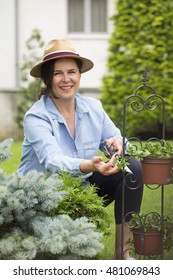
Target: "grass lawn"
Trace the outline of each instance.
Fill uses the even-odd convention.
[[[4,172],[9,174],[15,172],[17,169],[20,163],[20,159],[22,151],[22,142],[20,141],[16,141],[12,144],[11,149],[11,155],[10,159],[7,159],[9,160],[3,162],[0,164],[0,168],[4,170]]]
[[[141,213],[146,213],[152,211],[154,211],[160,213],[161,209],[160,204],[161,206],[161,188],[154,190],[148,189],[145,185],[144,189],[143,202],[142,201]],[[111,259],[113,254],[114,248],[114,216],[113,211],[114,213],[114,207],[113,203],[107,207],[107,210],[112,220],[112,222],[110,226],[111,231],[110,229],[111,234],[103,238],[103,242],[105,246],[105,248],[98,254],[97,259],[107,260]],[[10,159],[0,164],[0,168],[4,170],[5,173],[12,173],[16,171],[18,167],[20,162],[21,152],[22,148],[21,147],[21,142],[14,142],[11,149],[12,155]],[[165,215],[173,215],[173,185],[166,185],[168,186],[164,186],[164,209]],[[164,254],[165,259],[173,260],[173,251],[172,249],[172,253],[170,249],[170,252],[165,252],[165,256]]]

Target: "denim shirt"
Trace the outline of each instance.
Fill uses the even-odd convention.
[[[46,173],[51,172],[67,171],[76,175],[84,175],[80,170],[80,162],[86,159],[90,159],[98,154],[98,149],[104,151],[104,140],[113,137],[122,139],[120,131],[114,124],[103,109],[100,101],[89,97],[84,97],[79,94],[76,94],[75,99],[76,108],[75,119],[75,139],[72,137],[65,120],[55,106],[51,98],[47,96],[43,96],[26,112],[24,119],[24,138],[21,161],[18,172],[25,174],[31,170],[35,170]],[[91,174],[87,174],[88,177]]]

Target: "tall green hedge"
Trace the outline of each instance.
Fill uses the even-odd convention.
[[[114,24],[114,29],[109,40],[109,51],[107,63],[107,72],[102,81],[102,93],[101,100],[106,110],[114,122],[122,129],[123,121],[122,122],[124,100],[130,95],[134,93],[137,87],[142,84],[141,79],[145,70],[147,70],[149,80],[147,83],[155,89],[157,94],[164,98],[166,109],[166,127],[169,127],[173,121],[173,35],[173,0],[146,0],[142,1],[130,0],[117,0],[115,3],[115,14],[111,19]],[[142,133],[150,132],[153,134],[158,132],[162,123],[161,117],[162,113],[162,107],[156,112],[149,112],[143,109],[141,114],[132,112],[128,109],[127,113],[126,126],[128,129],[128,135],[137,136]],[[144,96],[147,95],[145,91]]]

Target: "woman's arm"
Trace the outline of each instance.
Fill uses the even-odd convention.
[[[101,173],[106,176],[108,176],[118,172],[119,171],[117,166],[114,166],[116,159],[114,154],[108,162],[104,162],[102,156],[96,156],[94,157],[90,160],[85,160],[80,163],[80,168],[81,172],[86,173],[88,173],[96,171]]]

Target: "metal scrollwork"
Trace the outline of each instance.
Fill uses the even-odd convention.
[[[159,114],[161,114],[162,134],[162,139],[165,139],[165,103],[162,97],[157,94],[153,87],[147,84],[148,80],[147,71],[144,71],[142,80],[141,80],[143,84],[139,86],[136,90],[132,95],[128,96],[124,102],[123,117],[123,154],[125,157],[126,153],[127,147],[132,140],[133,145],[136,149],[140,149],[140,145],[142,148],[142,141],[135,137],[129,138],[127,141],[126,134],[126,125],[127,111],[129,112],[131,111],[126,109],[128,105],[133,111],[138,112],[142,111],[144,109],[151,112],[156,110],[160,108]],[[149,188],[154,190],[161,187],[161,215],[155,212],[150,212],[141,218],[139,214],[134,212],[130,212],[125,215],[124,210],[124,200],[125,188],[133,189],[136,190],[141,184],[137,178],[134,173],[124,173],[123,178],[124,178],[123,182],[122,193],[122,218],[123,216],[122,224],[129,228],[131,231],[135,227],[134,223],[133,214],[137,215],[136,216],[136,221],[138,221],[138,226],[143,223],[144,223],[146,227],[147,220],[154,225],[155,221],[159,222],[163,231],[163,225],[164,203],[164,189],[163,185],[155,186],[145,185]],[[156,140],[160,141],[161,146],[162,145],[161,141],[157,138],[152,137],[148,141]],[[162,248],[160,257],[163,259],[163,246]],[[122,244],[122,249],[121,247],[122,255],[123,260],[123,241]],[[124,230],[122,225],[122,241],[123,239],[123,234]],[[126,223],[126,219],[131,222]]]
[[[132,110],[137,111],[135,112],[139,112],[142,111],[145,106],[145,103],[143,99],[141,99],[143,98],[139,96],[135,96],[136,100],[135,100],[131,102],[131,106]],[[133,96],[130,98],[134,98],[135,97]]]

